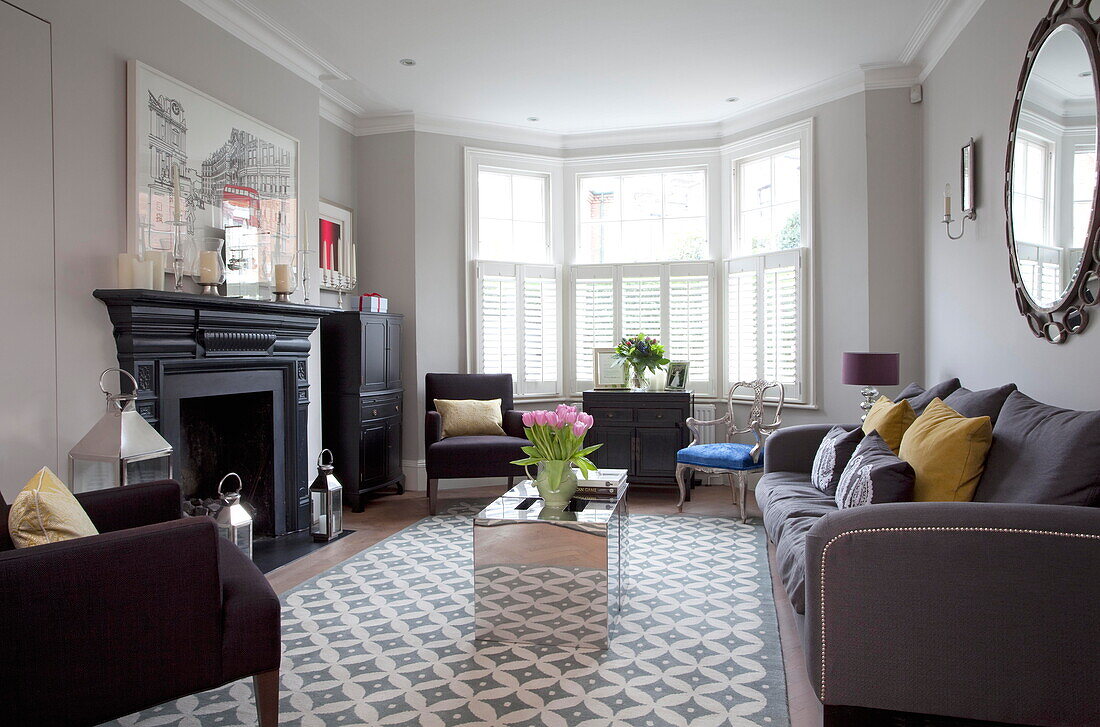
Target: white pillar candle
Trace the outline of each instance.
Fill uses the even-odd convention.
[[[352,243],[349,264],[350,262],[350,277],[354,279],[356,278],[357,268],[357,247],[355,243]]]
[[[275,291],[281,293],[288,293],[293,292],[293,288],[291,284],[291,266],[288,264],[277,264],[274,266],[275,272]]]
[[[218,251],[210,250],[200,252],[200,283],[205,285],[210,284],[220,284],[220,256]]]
[[[944,217],[950,217],[951,213],[951,189],[950,184],[945,185],[944,202]]]
[[[149,251],[145,253],[145,259],[152,263],[152,284],[151,289],[161,291],[165,289],[166,254],[164,251]]]
[[[117,260],[118,288],[125,289],[133,288],[133,263],[135,256],[128,253],[119,253]]]
[[[138,289],[151,289],[153,284],[153,264],[152,260],[147,260],[143,261],[135,258],[132,263],[132,287]]]
[[[181,221],[181,199],[179,177],[179,168],[178,164],[172,164],[172,178],[174,202],[174,220],[178,222]]]

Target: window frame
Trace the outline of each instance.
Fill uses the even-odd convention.
[[[799,392],[787,392],[785,404],[808,408],[817,408],[817,390],[816,339],[817,323],[814,301],[816,293],[815,273],[814,176],[814,119],[809,118],[803,121],[777,128],[759,135],[725,145],[721,148],[724,188],[723,192],[724,217],[727,221],[722,271],[720,351],[721,380],[726,391],[736,382],[730,379],[728,361],[730,345],[727,322],[731,313],[728,298],[728,272],[732,263],[753,258],[798,252],[799,264],[799,344],[797,367],[799,374]],[[802,246],[793,249],[741,253],[739,247],[740,210],[738,168],[741,164],[778,153],[797,145],[800,151],[800,227]],[[752,394],[737,394],[734,400],[751,402]]]

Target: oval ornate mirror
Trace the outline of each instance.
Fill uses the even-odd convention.
[[[1100,266],[1100,220],[1094,212],[1097,199],[1097,121],[1100,66],[1098,62],[1098,20],[1088,8],[1100,4],[1083,0],[1058,0],[1033,33],[1020,79],[1012,115],[1007,161],[1005,194],[1008,240],[1017,304],[1035,335],[1052,343],[1064,343],[1071,334],[1083,332],[1088,322],[1082,307],[1097,303],[1096,277]]]

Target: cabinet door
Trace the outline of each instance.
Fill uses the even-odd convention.
[[[401,445],[402,431],[402,424],[399,417],[386,421],[386,468],[385,479],[390,480],[398,478],[402,473],[402,449]]]
[[[380,421],[363,424],[360,436],[360,489],[367,488],[384,481],[386,476],[387,459],[386,438],[386,426],[384,422]]]
[[[674,477],[677,451],[683,446],[681,427],[669,428],[639,428],[636,433],[637,438],[634,473],[640,478],[651,477]]]
[[[362,363],[361,382],[361,390],[365,391],[385,389],[387,385],[386,368],[387,356],[386,345],[386,322],[384,318],[369,318],[362,321],[361,343],[362,347],[361,356]]]
[[[397,389],[402,388],[401,367],[401,353],[402,323],[401,319],[390,319],[387,324],[386,332],[385,357],[385,384],[387,389]]]
[[[591,459],[599,468],[611,468],[633,470],[632,454],[633,428],[595,427],[589,431],[585,444],[589,446],[600,442],[604,445],[594,452]]]

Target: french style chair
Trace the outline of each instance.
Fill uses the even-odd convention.
[[[711,474],[725,474],[739,506],[741,520],[746,520],[745,511],[748,472],[763,469],[763,450],[766,438],[780,427],[785,390],[781,383],[762,380],[735,383],[727,394],[727,415],[715,420],[705,421],[689,418],[686,423],[693,436],[691,443],[677,453],[676,477],[679,490],[678,510],[682,511],[683,504],[695,472]],[[743,388],[751,388],[753,397],[750,404],[746,425],[738,428],[734,414],[734,406],[743,400],[735,400],[736,393]],[[700,444],[702,427],[726,424],[726,442]],[[735,435],[751,433],[756,441],[751,445],[732,441]],[[775,416],[773,422],[765,423],[765,408],[767,404],[774,404]],[[767,399],[767,391],[777,389],[775,400]]]
[[[0,527],[0,616],[7,625],[0,643],[0,724],[81,727],[94,725],[250,676],[254,679],[259,725],[265,727],[277,726],[281,651],[280,602],[264,576],[237,546],[220,536],[211,517],[182,518],[180,486],[172,480],[82,493],[76,496],[98,530],[97,535],[16,550],[5,527]],[[0,516],[6,524],[9,508],[0,496]]]
[[[461,374],[427,373],[425,379],[425,438],[429,507],[430,514],[436,515],[439,479],[455,478],[507,477],[509,486],[513,485],[515,477],[525,475],[524,469],[510,463],[526,456],[521,448],[532,444],[524,436],[522,413],[513,409],[513,383],[511,374]],[[500,399],[504,436],[456,436],[443,438],[442,416],[435,409],[435,399],[464,399],[483,400]]]

